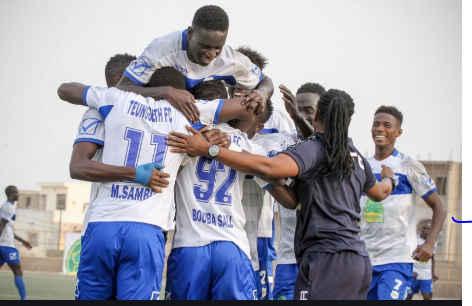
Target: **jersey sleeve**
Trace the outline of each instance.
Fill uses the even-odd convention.
[[[221,112],[225,99],[218,99],[210,101],[202,100],[198,100],[196,105],[200,112],[200,124],[205,125],[210,125],[222,123],[223,122],[219,122],[219,116]]]
[[[10,222],[15,215],[15,211],[13,205],[5,205],[2,207],[1,214],[1,218],[8,222]]]
[[[116,103],[118,103],[123,95],[129,94],[130,93],[119,90],[115,88],[97,87],[89,86],[85,88],[83,95],[83,104],[91,108],[97,109],[104,121]]]
[[[130,63],[124,73],[127,77],[139,86],[146,86],[149,82],[154,72],[159,68],[172,66],[170,61],[167,59],[179,50],[183,40],[181,35],[186,35],[186,32],[177,31],[155,39],[147,46],[140,57]]]
[[[251,62],[250,59],[243,54],[235,50],[232,50],[233,56],[235,60],[235,68],[234,75],[236,82],[236,86],[244,89],[251,90],[256,88],[263,79],[263,74],[259,67]]]
[[[99,147],[103,147],[105,138],[105,133],[102,116],[100,114],[97,109],[88,109],[84,114],[80,122],[77,132],[76,138],[74,144],[81,142],[86,142],[95,143],[99,145]]]
[[[437,191],[435,183],[431,177],[427,173],[425,168],[423,164],[416,160],[410,157],[406,157],[405,161],[407,168],[408,177],[410,181],[415,192],[424,199],[433,193]]]
[[[296,178],[302,179],[306,179],[312,175],[311,171],[317,167],[320,161],[316,148],[314,145],[314,141],[306,141],[304,142],[300,142],[297,144],[288,148],[287,150],[281,152],[280,154],[286,154],[293,158],[297,164],[299,169],[299,173]]]

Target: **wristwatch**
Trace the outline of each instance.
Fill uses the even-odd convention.
[[[383,178],[387,178],[391,179],[393,187],[392,186],[392,191],[397,187],[399,182],[398,177],[397,177],[394,175],[393,177],[388,175]]]
[[[209,152],[209,156],[212,160],[213,159],[219,154],[219,146],[214,144],[210,146],[208,152]]]

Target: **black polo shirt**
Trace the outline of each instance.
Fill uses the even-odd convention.
[[[366,160],[352,144],[352,139],[348,139],[354,163],[354,167],[351,177],[344,180],[337,186],[337,182],[322,175],[319,171],[321,165],[327,158],[324,146],[324,134],[318,133],[305,141],[282,152],[292,157],[298,165],[300,171],[295,180],[295,186],[300,203],[297,209],[297,224],[294,243],[296,259],[299,265],[302,257],[306,252],[322,252],[335,253],[343,251],[351,251],[363,256],[368,256],[364,242],[360,239],[358,223],[360,219],[360,198],[362,193],[372,188],[377,183],[370,166]]]

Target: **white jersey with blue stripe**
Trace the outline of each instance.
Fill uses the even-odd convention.
[[[280,235],[277,253],[277,262],[283,264],[289,264],[296,263],[294,248],[294,240],[296,221],[296,210],[289,210],[284,208],[277,202],[279,212],[280,230]],[[253,139],[256,143],[262,146],[268,150],[268,155],[273,156],[282,151],[287,150],[288,147],[297,143],[298,141],[294,134],[289,132],[284,132],[265,135],[256,135]],[[268,237],[272,236],[271,228],[272,226],[272,218],[268,216],[264,218],[264,211],[259,224],[259,232],[258,237],[267,237],[270,228],[270,234]],[[265,205],[264,208],[270,209],[273,217],[273,203],[269,202],[269,206]],[[267,236],[261,236],[265,234]]]
[[[246,56],[227,45],[223,46],[222,52],[207,66],[201,66],[189,60],[187,54],[187,30],[182,31],[176,31],[155,39],[148,45],[140,57],[132,62],[125,71],[126,76],[138,85],[143,86],[149,83],[151,77],[155,70],[164,67],[173,67],[178,70],[185,76],[186,82],[186,89],[192,88],[200,82],[211,80],[224,80],[227,84],[240,87],[248,90],[256,88],[262,79],[263,75],[260,69],[249,60]]]
[[[157,193],[146,187],[132,181],[104,182],[100,184],[98,195],[91,208],[91,215],[90,222],[137,222],[150,224],[165,228],[168,220],[169,212],[174,194],[174,185],[177,173],[185,154],[181,153],[171,153],[165,138],[172,131],[189,134],[186,127],[189,123],[181,112],[172,107],[166,100],[155,101],[151,98],[145,98],[134,93],[121,91],[115,88],[87,87],[84,91],[84,104],[97,109],[103,118],[105,130],[105,140],[103,150],[103,163],[118,166],[134,167],[148,163],[159,163],[166,166],[162,171],[170,174],[169,187],[162,189],[163,193]],[[216,100],[211,102],[201,101],[197,104],[201,114],[201,122],[216,123],[223,101]]]
[[[419,162],[406,155],[395,150],[392,155],[380,162],[373,157],[367,159],[377,180],[381,180],[382,163],[391,168],[399,180],[399,184],[387,198],[381,202],[375,202],[363,195],[361,199],[361,239],[364,240],[373,266],[394,263],[413,263],[411,256],[417,245],[416,232],[416,194],[424,199],[433,193],[437,191],[434,181],[427,173],[425,167]]]
[[[1,219],[5,220],[7,223],[1,234],[0,239],[0,246],[4,247],[8,247],[15,248],[14,241],[14,226],[16,219],[16,211],[13,203],[7,201],[0,206],[0,215]]]
[[[76,138],[74,145],[80,142],[96,143],[99,147],[96,153],[92,159],[93,161],[102,162],[103,146],[105,139],[105,132],[103,124],[103,120],[97,109],[89,108],[84,114],[79,125]],[[89,203],[88,207],[87,207],[82,225],[81,236],[84,236],[91,216],[91,207],[97,197],[100,183],[98,182],[92,182]]]
[[[297,132],[296,127],[293,121],[287,113],[277,108],[274,108],[273,112],[268,121],[264,124],[264,128],[258,134],[271,134],[275,133],[286,134],[292,134],[295,139],[297,138]]]
[[[247,236],[244,228],[246,220],[245,214],[241,203],[243,182],[246,175],[236,171],[216,161],[212,161],[202,155],[190,160],[178,175],[176,191],[176,228],[173,240],[173,248],[190,247],[200,247],[216,241],[230,241],[234,243],[250,258],[250,248]],[[231,141],[250,153],[262,155],[267,154],[265,149],[254,144],[247,138],[247,134],[231,127],[227,123],[214,126],[230,136]]]

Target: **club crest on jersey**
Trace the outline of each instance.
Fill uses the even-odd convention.
[[[251,70],[252,72],[255,76],[259,76],[261,73],[261,71],[257,65],[251,64]]]
[[[430,177],[424,173],[421,176],[421,177],[423,181],[426,185],[426,186],[430,188],[434,186],[435,184],[431,177]]]
[[[134,61],[132,62],[130,67],[132,72],[136,75],[140,77],[149,69],[152,68],[151,66],[142,55],[141,57],[139,57],[137,61]]]
[[[384,208],[382,203],[373,201],[371,199],[367,199],[367,200],[364,206],[364,218],[366,223],[384,223]]]
[[[88,118],[84,120],[83,121],[80,130],[79,134],[82,135],[95,135],[98,127],[103,121],[97,118]]]

